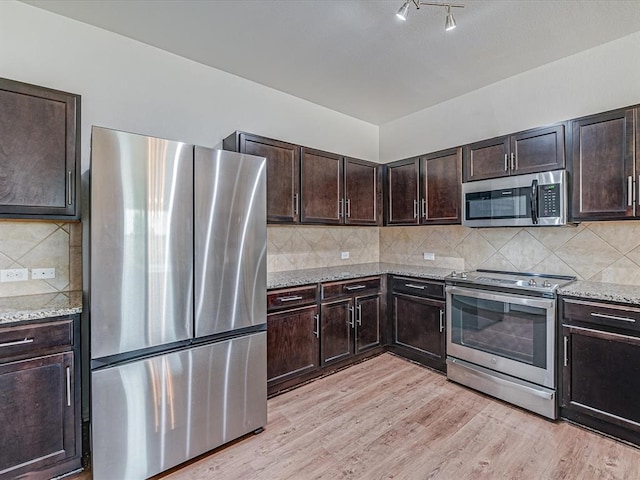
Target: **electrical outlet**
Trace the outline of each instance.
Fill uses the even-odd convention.
[[[349,253],[348,251],[346,252],[341,252],[341,259],[349,259]]]
[[[32,271],[31,278],[34,279],[50,279],[55,278],[55,268],[33,268]]]
[[[4,269],[0,270],[0,282],[7,282],[28,281],[28,268],[22,268],[20,269]]]
[[[423,255],[423,259],[426,260],[435,260],[435,254],[430,252],[424,252]]]

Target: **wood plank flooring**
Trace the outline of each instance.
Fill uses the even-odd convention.
[[[640,450],[564,422],[552,422],[448,381],[444,376],[389,354],[384,354],[271,399],[268,403],[268,423],[263,433],[250,436],[158,477],[164,480],[247,479],[255,480],[374,479],[441,479],[445,480],[484,479],[640,479]]]

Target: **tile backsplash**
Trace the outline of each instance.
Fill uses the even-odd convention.
[[[267,262],[269,272],[380,261],[393,263],[441,267],[458,271],[481,268],[575,275],[578,279],[640,286],[640,221],[582,223],[576,226],[521,228],[469,228],[460,226],[358,227],[268,226]],[[423,260],[423,253],[434,253],[435,260]],[[349,250],[349,260],[341,260],[340,253]]]
[[[82,225],[78,223],[63,223],[16,221],[4,221],[0,222],[0,269],[28,268],[29,274],[29,280],[19,282],[0,282],[0,297],[7,297],[32,294],[53,293],[62,291],[82,289]],[[32,268],[51,268],[55,268],[55,278],[43,280],[31,280],[31,274]]]

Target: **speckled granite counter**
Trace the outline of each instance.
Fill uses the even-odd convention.
[[[577,281],[557,290],[557,294],[590,299],[635,304],[640,304],[640,287],[638,286],[616,284],[585,281]]]
[[[0,298],[0,325],[29,320],[34,320],[51,317],[74,314],[82,312],[82,291],[71,291],[71,292],[44,294]]]
[[[271,289],[291,287],[321,282],[344,280],[372,275],[389,274],[403,275],[428,279],[443,280],[445,276],[451,273],[450,269],[383,263],[370,263],[364,264],[297,270],[291,271],[267,273],[267,288]]]

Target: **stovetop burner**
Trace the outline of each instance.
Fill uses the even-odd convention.
[[[527,272],[511,272],[480,269],[475,271],[459,272],[453,272],[444,278],[447,283],[485,285],[499,287],[514,288],[534,291],[553,292],[559,288],[575,281],[577,277],[571,276],[531,273]]]

